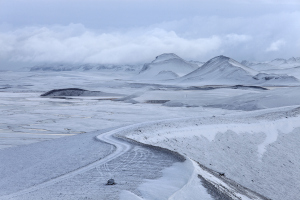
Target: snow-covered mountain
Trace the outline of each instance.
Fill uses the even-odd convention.
[[[37,65],[31,68],[30,67],[30,71],[120,71],[133,72],[137,72],[141,70],[142,65],[122,65],[102,64],[80,64],[62,63],[47,63],[43,64]]]
[[[261,72],[261,73],[276,74],[286,74],[290,76],[293,76],[299,79],[300,79],[300,57],[291,57],[293,58],[285,59],[275,59],[269,62],[256,63],[247,61],[246,60],[242,61],[242,64],[247,66],[251,68]]]
[[[241,62],[242,64],[251,68],[258,71],[262,71],[274,69],[278,70],[279,69],[285,69],[289,68],[298,67],[300,66],[300,57],[291,57],[293,58],[286,59],[278,58],[271,61],[265,62],[252,62],[245,60]]]
[[[257,75],[259,73],[258,72],[250,68],[243,65],[232,59],[228,57],[224,56],[221,55],[211,59],[211,60],[207,61],[203,66],[188,74],[180,78],[181,81],[186,82],[196,82],[207,81],[213,83],[220,82],[238,82],[246,80],[251,80],[253,76]]]
[[[186,61],[175,54],[171,53],[166,53],[155,57],[157,58],[150,63],[145,63],[139,74],[138,78],[145,79],[161,79],[159,80],[166,79],[174,78],[177,76],[182,76],[187,74],[191,72],[199,67],[199,65],[193,62],[190,62]]]
[[[211,59],[207,62],[201,67],[190,73],[178,79],[181,83],[197,83],[219,85],[241,84],[244,85],[276,85],[295,84],[299,83],[298,79],[292,76],[278,74],[274,74],[260,73],[257,71],[238,62],[231,58],[222,55]]]

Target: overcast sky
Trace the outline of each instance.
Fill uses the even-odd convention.
[[[106,63],[138,63],[151,62],[158,54],[172,52],[187,60],[194,60],[205,61],[217,55],[225,55],[240,61],[245,60],[262,61],[280,58],[300,57],[300,0],[180,0],[0,0],[0,60],[1,66],[17,62],[72,62],[85,63],[89,62]]]

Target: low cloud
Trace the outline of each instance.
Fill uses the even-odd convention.
[[[279,51],[281,47],[285,45],[287,43],[283,40],[278,40],[276,41],[271,43],[271,44],[266,50],[267,52],[272,51]]]
[[[111,31],[101,31],[87,28],[81,24],[71,24],[67,26],[60,26],[28,27],[5,31],[0,32],[0,61],[23,62],[60,62],[83,63],[113,63],[117,64],[124,63],[143,63],[152,61],[159,54],[172,52],[187,60],[195,60],[206,61],[215,56],[223,54],[231,57],[240,61],[244,59],[255,60],[269,60],[278,57],[285,57],[300,56],[294,53],[300,52],[299,28],[300,12],[294,13],[284,13],[273,15],[262,16],[255,18],[223,18],[213,17],[203,18],[199,17],[163,23],[141,28],[133,28],[125,30]]]
[[[31,62],[67,62],[98,63],[139,63],[152,60],[156,55],[168,52],[174,52],[180,55],[189,55],[195,58],[220,48],[222,42],[219,37],[213,36],[205,38],[187,39],[179,36],[173,31],[168,31],[161,29],[155,29],[144,31],[121,33],[116,32],[110,33],[99,33],[89,30],[78,24],[74,24],[64,27],[59,26],[48,28],[44,27],[38,28],[33,27],[0,34],[0,44],[2,47],[0,53],[1,59],[8,59],[12,61]]]

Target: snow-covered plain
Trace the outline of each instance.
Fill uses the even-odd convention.
[[[197,67],[195,63],[185,61],[174,54],[164,54],[142,69],[134,70],[119,69],[123,66],[102,69],[94,66],[89,70],[80,70],[71,66],[69,71],[61,71],[46,65],[47,71],[38,66],[27,72],[1,72],[0,77],[0,199],[178,199],[299,199],[300,177],[300,97],[298,80],[290,72],[287,79],[281,74],[272,79],[255,80],[255,76],[262,71],[257,70],[226,57],[217,57],[205,64]],[[290,61],[275,60],[268,65],[299,62],[295,59]],[[113,177],[117,184],[112,186],[105,186],[106,181]],[[51,90],[56,90],[48,95],[40,96]],[[172,72],[173,61],[176,66]],[[58,90],[69,88],[73,90]],[[267,73],[264,77],[272,76]]]

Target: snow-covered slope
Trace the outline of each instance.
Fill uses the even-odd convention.
[[[254,191],[264,195],[269,199],[282,200],[299,199],[299,179],[300,173],[299,166],[300,164],[298,147],[300,142],[299,137],[299,118],[300,111],[299,107],[294,107],[272,110],[267,110],[244,113],[238,113],[233,115],[205,117],[197,119],[183,119],[165,122],[150,126],[145,126],[131,132],[126,136],[141,142],[166,148],[176,151],[218,172],[228,178],[232,179],[238,183],[249,188]],[[255,198],[240,198],[243,199],[257,199]]]
[[[243,192],[243,186],[275,200],[298,199],[300,180],[299,140],[300,100],[300,87],[275,87],[266,88],[255,86],[233,86],[167,85],[155,80],[151,83],[141,83],[128,79],[133,74],[111,72],[105,73],[70,71],[72,72],[49,72],[45,73],[35,72],[1,72],[0,77],[0,111],[2,115],[0,126],[0,195],[22,194],[18,191],[32,191],[31,186],[37,188],[36,184],[56,183],[50,186],[22,195],[14,199],[117,199],[121,191],[128,190],[141,198],[152,199],[144,195],[145,189],[156,194],[160,199],[166,192],[165,188],[171,186],[166,178],[182,178],[184,186],[178,199],[209,199],[202,198],[191,190],[203,183],[203,179],[198,179],[199,175],[204,176],[198,170],[194,170],[192,179],[186,179],[183,175],[193,171],[172,168],[167,162],[173,164],[170,154],[162,155],[163,151],[156,149],[157,154],[148,148],[144,149],[139,146],[133,147],[126,155],[86,172],[82,173],[91,162],[101,162],[105,155],[115,152],[113,147],[107,149],[107,144],[100,143],[93,138],[101,133],[86,133],[110,127],[123,127],[130,124],[141,123],[136,128],[128,130],[129,137],[145,143],[160,146],[179,153],[214,171],[217,177],[228,183],[227,177],[234,180],[234,190]],[[118,101],[102,100],[109,98],[89,97],[55,98],[40,98],[41,92],[67,87],[122,94],[127,95]],[[246,72],[256,83],[270,78],[271,74],[253,74]],[[210,191],[212,187],[222,190],[223,186],[204,184],[212,198],[217,199]],[[117,184],[113,186],[104,185],[109,178],[114,178]],[[43,141],[66,136],[79,133],[77,136],[44,142]],[[61,175],[65,177],[70,171],[73,177],[59,182]],[[155,102],[166,102],[178,107],[161,106]],[[175,172],[166,177],[166,171],[155,173],[168,166],[167,172]],[[156,188],[150,187],[149,182],[158,183]],[[173,72],[160,72],[160,75],[172,75]],[[66,90],[73,95],[83,92]],[[148,123],[152,120],[163,120],[160,122]],[[256,199],[251,197],[238,199]],[[173,184],[179,183],[172,180]]]
[[[294,77],[286,75],[274,74],[262,74],[257,71],[250,68],[238,62],[231,58],[222,55],[211,59],[207,62],[201,67],[194,71],[178,79],[182,83],[194,84],[219,85],[230,85],[234,84],[247,85],[277,85],[298,84],[298,80]]]
[[[242,81],[250,81],[258,72],[239,63],[231,58],[227,57],[221,55],[211,59],[207,62],[201,67],[194,71],[180,78],[181,82],[205,82],[209,84],[214,84],[239,83]]]
[[[178,56],[172,53],[168,53],[157,56],[155,60],[150,63],[145,63],[137,78],[140,79],[157,79],[157,75],[158,75],[164,71],[168,71],[170,73],[175,74],[179,76],[181,76],[185,75],[198,68],[199,66],[198,64],[192,63],[189,62],[184,60]],[[164,75],[162,78],[165,79]],[[174,76],[171,77],[174,78]]]
[[[221,108],[225,109],[240,110],[246,110],[244,111],[263,109],[280,107],[289,106],[300,105],[300,87],[292,87],[290,88],[278,88],[270,90],[258,92],[252,92],[247,94],[243,94],[238,96],[232,97],[226,98],[228,99],[217,100],[208,104],[208,106]]]

